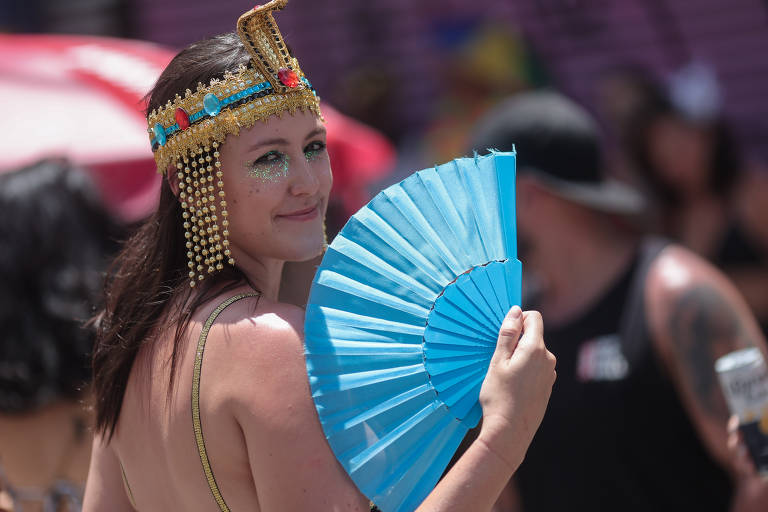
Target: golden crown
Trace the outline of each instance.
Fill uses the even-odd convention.
[[[150,140],[159,173],[163,173],[169,165],[175,164],[182,155],[187,155],[201,147],[212,145],[214,141],[222,143],[229,134],[238,135],[240,128],[249,128],[258,120],[264,121],[274,114],[280,115],[285,111],[293,113],[298,109],[311,111],[320,116],[319,100],[311,84],[301,70],[297,60],[290,55],[272,13],[285,7],[287,0],[272,0],[245,13],[237,21],[237,32],[251,57],[249,66],[241,66],[235,73],[227,72],[222,79],[213,79],[207,86],[199,82],[195,93],[188,89],[163,107],[153,110],[148,117]]]
[[[213,79],[207,86],[199,82],[194,93],[189,89],[161,108],[153,110],[148,117],[150,140],[159,172],[164,173],[169,166],[174,166],[179,185],[179,196],[185,233],[190,283],[192,288],[207,275],[223,270],[225,264],[235,265],[229,242],[229,223],[219,148],[229,134],[238,135],[241,128],[249,128],[258,120],[266,121],[270,116],[287,111],[293,113],[298,109],[310,111],[321,117],[318,98],[310,83],[303,74],[296,59],[290,55],[271,12],[284,8],[288,0],[272,0],[245,13],[237,21],[237,32],[251,57],[249,66],[241,66],[235,73],[227,72],[222,79]]]

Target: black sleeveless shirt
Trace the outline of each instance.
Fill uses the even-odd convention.
[[[664,247],[665,242],[654,240],[645,244],[625,273],[593,307],[576,320],[553,329],[545,328],[545,340],[550,351],[557,356],[557,378],[546,415],[516,476],[525,512],[602,511],[727,511],[732,490],[727,475],[706,453],[654,351],[648,332],[643,305],[643,290],[648,267]]]

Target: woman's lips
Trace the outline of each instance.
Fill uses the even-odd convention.
[[[314,206],[286,214],[277,215],[276,217],[281,219],[297,221],[306,221],[314,219],[318,216],[319,212],[318,205],[314,205]]]

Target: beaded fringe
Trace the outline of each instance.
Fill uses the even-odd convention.
[[[223,175],[218,151],[219,143],[214,141],[210,146],[204,146],[180,155],[176,164],[179,183],[183,222],[185,233],[190,283],[192,288],[207,275],[223,269],[224,261],[233,266],[235,261],[231,254],[228,228],[229,224],[225,192],[223,188]]]

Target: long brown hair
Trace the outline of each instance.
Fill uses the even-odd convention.
[[[186,251],[181,206],[167,181],[163,179],[158,209],[126,243],[114,262],[105,287],[105,308],[93,319],[98,332],[92,359],[97,431],[110,440],[117,425],[130,373],[137,355],[143,344],[152,343],[154,333],[168,326],[176,326],[171,364],[169,397],[172,390],[181,340],[195,310],[217,294],[249,281],[237,268],[226,265],[224,270],[200,283],[193,295],[188,283]],[[228,33],[195,43],[183,50],[169,63],[148,95],[148,112],[163,105],[187,89],[195,90],[198,83],[208,84],[212,78],[222,78],[226,71],[235,72],[240,64],[248,65],[248,54],[236,34]]]

